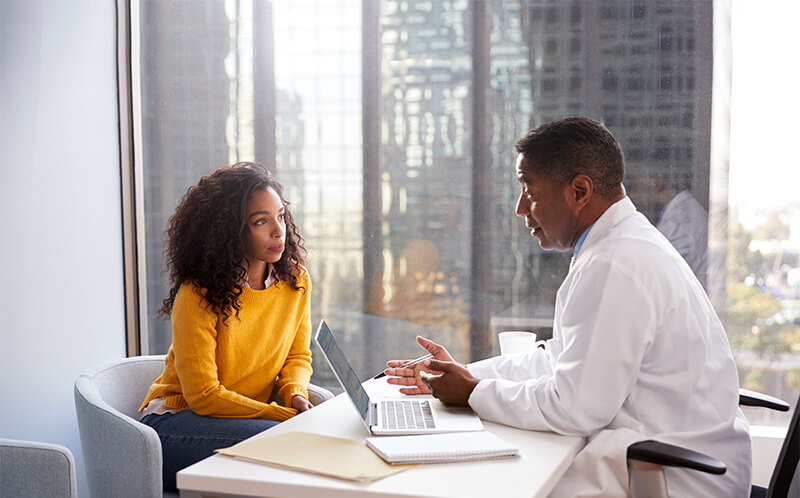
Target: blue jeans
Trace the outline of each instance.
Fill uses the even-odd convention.
[[[164,489],[171,491],[176,490],[176,472],[213,454],[215,450],[233,445],[280,423],[272,420],[219,418],[198,415],[190,410],[184,410],[175,414],[147,415],[141,421],[156,430],[160,438],[162,449],[162,463]]]

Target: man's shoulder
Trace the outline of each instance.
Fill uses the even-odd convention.
[[[674,274],[680,266],[682,259],[675,249],[663,235],[643,216],[639,214],[627,218],[613,227],[591,246],[583,249],[579,261],[584,258],[587,265],[595,265],[603,262],[644,279],[647,274],[652,278],[665,273]]]
[[[652,225],[643,214],[637,212],[635,215],[629,216],[619,222],[609,229],[604,236],[599,239],[593,247],[598,251],[608,251],[615,253],[621,251],[638,253],[643,251],[645,256],[652,253],[658,253],[667,249],[668,243],[656,227]]]

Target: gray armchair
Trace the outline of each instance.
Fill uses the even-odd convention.
[[[53,444],[0,438],[0,495],[18,498],[36,498],[41,497],[64,498],[77,498],[76,468],[73,456],[70,450],[64,446]]]
[[[152,383],[163,372],[165,355],[133,357],[104,363],[81,374],[75,384],[74,393],[80,436],[90,495],[97,497],[131,498],[173,496],[178,495],[164,492],[162,486],[162,461],[160,440],[155,430],[139,421],[138,409]],[[316,386],[309,385],[309,400],[315,405],[333,397],[332,393]]]

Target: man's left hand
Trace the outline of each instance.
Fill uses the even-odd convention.
[[[442,375],[435,376],[428,381],[432,395],[444,403],[453,405],[464,406],[468,406],[468,400],[472,392],[481,380],[471,375],[467,368],[455,362],[450,362],[434,360],[425,360],[424,364],[430,370],[438,372],[442,372]]]

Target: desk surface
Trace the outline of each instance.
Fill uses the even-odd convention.
[[[368,496],[389,497],[480,497],[493,496],[516,497],[545,497],[573,460],[574,456],[584,445],[584,438],[562,436],[551,433],[528,431],[491,423],[484,422],[487,430],[518,446],[520,450],[519,459],[424,465],[369,483],[363,484],[242,461],[219,455],[212,456],[179,472],[176,480],[182,497],[231,496],[262,497],[364,497]],[[365,440],[369,435],[350,401],[343,394],[253,437],[260,437],[295,430],[312,432],[356,440]],[[372,397],[396,393],[396,388],[387,384],[384,379],[365,382],[365,386]]]

